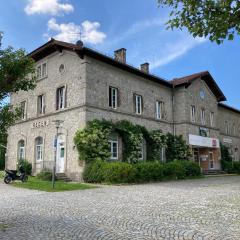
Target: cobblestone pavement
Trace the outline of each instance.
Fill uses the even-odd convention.
[[[135,240],[164,239],[215,239],[219,240],[224,239],[240,239],[240,176],[233,176],[229,177],[217,177],[202,179],[141,185],[121,186],[106,186],[95,189],[68,192],[50,193],[15,188],[0,183],[0,239],[22,240],[33,239],[78,239],[89,240],[100,239],[109,240],[114,239],[118,240],[123,239]]]

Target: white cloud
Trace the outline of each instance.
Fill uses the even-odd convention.
[[[55,18],[51,18],[48,22],[48,33],[43,35],[49,38],[50,32],[52,33],[54,32],[53,38],[63,41],[68,42],[75,43],[80,37],[80,32],[81,34],[81,38],[84,43],[85,43],[95,44],[102,43],[106,37],[106,34],[98,30],[100,27],[100,23],[96,22],[91,22],[87,20],[81,23],[81,25],[75,25],[77,24],[71,22],[69,23],[60,23],[62,24],[57,23]]]
[[[163,16],[160,18],[155,18],[137,22],[132,25],[124,31],[120,33],[119,28],[117,33],[112,34],[113,37],[108,37],[108,41],[102,47],[102,51],[107,51],[110,49],[114,49],[122,47],[127,47],[128,49],[127,60],[131,63],[138,65],[143,62],[149,62],[152,70],[156,69],[173,61],[181,57],[186,54],[192,49],[205,42],[207,40],[203,38],[193,38],[190,34],[185,31],[173,30],[175,31],[166,30],[165,22],[167,21],[167,17]]]
[[[56,16],[56,15],[60,15],[60,14],[72,12],[74,9],[74,8],[71,4],[67,3],[60,3],[60,0],[28,0],[28,3],[26,7],[25,6],[25,11],[28,15],[39,14],[48,14]]]
[[[153,69],[154,69],[167,64],[179,58],[198,45],[206,41],[206,39],[198,38],[194,39],[187,36],[186,37],[180,40],[176,41],[171,44],[166,44],[164,49],[165,53],[161,56],[152,58],[150,61],[150,68]]]

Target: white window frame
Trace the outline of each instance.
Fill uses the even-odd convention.
[[[21,115],[22,120],[26,120],[27,116],[27,101],[25,101],[27,100],[23,101],[20,103],[22,112],[22,117]]]
[[[202,125],[206,125],[206,114],[205,109],[202,108],[201,111],[201,121]]]
[[[229,125],[228,121],[225,121],[225,133],[228,134],[229,134]]]
[[[156,119],[160,120],[163,119],[164,104],[164,102],[162,101],[156,101]]]
[[[46,95],[42,94],[38,96],[37,103],[37,107],[38,115],[44,115],[45,113],[45,96]],[[41,102],[40,100],[41,97]]]
[[[210,112],[210,126],[213,127],[214,125],[214,112]]]
[[[66,86],[62,86],[58,88],[57,87],[56,95],[57,93],[57,97],[56,101],[57,99],[56,105],[57,103],[57,110],[65,109],[66,105],[65,107],[65,100]],[[62,97],[60,97],[60,89],[62,89]]]
[[[142,96],[141,95],[137,95],[136,93],[135,98],[135,113],[139,115],[143,114],[142,113]]]
[[[24,160],[25,158],[25,141],[24,140],[20,140],[18,143],[18,160]],[[23,142],[23,146],[20,146],[20,143]]]
[[[196,107],[193,105],[191,105],[191,122],[194,122],[195,124],[196,120]]]
[[[113,160],[118,160],[119,153],[118,152],[118,140],[109,140],[110,148],[110,152],[111,154],[110,159]],[[112,145],[116,144],[116,156],[113,156],[114,153],[113,148],[114,150],[114,146]]]
[[[109,88],[111,93],[109,97],[110,98],[111,98],[109,102],[110,103],[112,104],[109,104],[109,108],[110,107],[114,109],[117,109],[118,103],[118,88],[117,88],[110,86]]]
[[[35,140],[35,144],[36,158],[36,162],[43,161],[43,139],[42,137],[37,137]],[[41,138],[42,142],[41,144],[37,143],[37,142],[39,138]],[[39,157],[40,155],[40,159]]]
[[[47,62],[43,62],[39,64],[38,63],[36,70],[37,68],[36,72],[37,70],[37,79],[41,79],[47,77]],[[44,70],[45,68],[45,72]]]

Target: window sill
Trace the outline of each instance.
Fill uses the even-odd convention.
[[[48,76],[47,74],[46,76],[39,78],[36,79],[36,82],[42,81],[43,80],[49,77]]]

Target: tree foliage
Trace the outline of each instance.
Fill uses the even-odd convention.
[[[240,0],[174,0],[158,0],[159,6],[167,6],[171,8],[170,19],[167,23],[168,28],[174,29],[175,28],[181,28],[186,27],[191,34],[195,37],[203,37],[208,38],[212,41],[217,42],[218,44],[222,43],[224,39],[233,40],[235,34],[240,34]]]
[[[0,144],[6,146],[7,140],[7,129],[19,118],[21,114],[21,110],[17,107],[13,108],[8,105],[4,102],[6,97],[9,97],[10,93],[21,91],[19,90],[27,91],[35,87],[35,69],[34,62],[27,54],[25,50],[21,49],[15,50],[11,47],[4,49],[0,49]],[[6,150],[2,147],[0,147],[0,164],[2,168],[4,164],[3,165]],[[2,32],[0,32],[1,38],[2,36]]]

